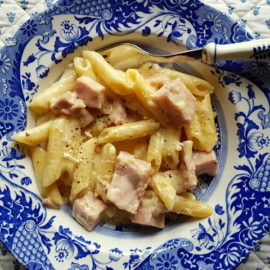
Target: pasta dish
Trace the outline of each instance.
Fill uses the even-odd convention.
[[[76,221],[89,231],[102,220],[109,222],[123,223],[128,222],[160,228],[165,227],[165,216],[172,212],[195,217],[206,217],[212,214],[212,207],[196,199],[191,190],[195,189],[198,183],[197,176],[203,174],[216,175],[218,166],[216,156],[213,149],[217,142],[217,137],[210,95],[213,91],[213,87],[202,79],[151,63],[147,63],[137,68],[129,68],[124,71],[117,68],[117,59],[121,59],[121,52],[102,54],[92,51],[83,51],[81,57],[75,57],[72,63],[68,66],[60,79],[45,90],[36,94],[28,107],[36,116],[36,126],[14,134],[13,139],[18,143],[26,145],[30,152],[37,183],[44,205],[53,208],[58,208],[65,203],[71,203],[73,208],[72,214]]]

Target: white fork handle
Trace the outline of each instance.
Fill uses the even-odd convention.
[[[217,62],[227,60],[233,60],[256,61],[270,61],[270,38],[266,38],[268,39],[255,40],[237,43],[231,44],[221,45],[213,43],[208,43],[203,49],[202,57],[202,61],[210,65],[214,64]]]

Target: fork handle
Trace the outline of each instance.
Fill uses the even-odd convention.
[[[270,61],[270,38],[266,38],[268,39],[255,40],[237,43],[231,44],[221,45],[213,43],[209,43],[203,48],[202,57],[202,61],[210,65],[214,64],[217,62],[227,60],[233,60],[256,61]]]

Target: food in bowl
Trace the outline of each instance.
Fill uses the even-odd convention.
[[[73,63],[69,65],[59,80],[44,91],[36,94],[28,108],[37,116],[36,126],[17,133],[12,137],[16,142],[27,145],[30,151],[36,178],[43,202],[47,207],[58,208],[69,201],[73,206],[73,218],[90,232],[100,220],[116,222],[128,222],[160,228],[164,228],[166,215],[171,212],[197,217],[206,217],[212,214],[212,208],[208,204],[198,201],[191,192],[198,184],[197,176],[203,174],[216,175],[218,167],[217,159],[213,149],[217,142],[217,136],[210,96],[214,88],[202,79],[151,63],[147,63],[136,69],[118,70],[109,63],[110,57],[105,58],[95,51],[82,51],[82,57],[75,57]]]

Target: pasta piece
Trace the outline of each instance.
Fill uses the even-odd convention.
[[[182,147],[181,146],[180,141],[181,133],[181,129],[177,128],[161,128],[160,131],[163,143],[161,151],[162,151],[162,157],[167,167],[171,169],[175,169],[178,167],[179,161],[179,153]]]
[[[45,203],[47,199],[47,204],[48,204],[48,197],[50,200],[50,205],[48,205],[52,208],[57,208],[64,203],[61,195],[58,188],[57,183],[53,183],[51,186],[44,188],[42,184],[42,180],[43,170],[45,165],[46,159],[46,151],[40,147],[35,146],[30,149],[36,179],[37,185],[42,197],[45,198]]]
[[[83,191],[89,188],[92,191],[94,191],[95,184],[93,172],[92,173],[93,165],[93,159],[95,154],[96,140],[96,139],[92,138],[94,139],[90,139],[82,144],[78,150],[78,157],[79,161],[76,165],[74,171],[72,186],[71,188],[70,201],[73,202],[76,197]]]
[[[36,126],[38,126],[48,121],[55,119],[55,115],[50,111],[47,112],[41,115],[38,115],[35,125]]]
[[[47,186],[44,190],[43,199],[43,203],[46,207],[53,208],[58,208],[65,203],[66,203],[63,199],[63,198],[59,190],[57,183],[54,183],[48,187]]]
[[[176,195],[175,199],[175,203],[172,210],[173,211],[179,214],[182,214],[194,217],[204,218],[210,216],[213,212],[213,211],[212,207],[207,204],[203,202],[198,201],[193,199],[186,198],[182,196]]]
[[[213,93],[213,86],[206,81],[197,77],[190,75],[174,70],[166,68],[161,68],[156,64],[150,63],[146,63],[139,68],[139,72],[147,79],[149,80],[154,78],[154,77],[159,79],[160,80],[169,80],[167,79],[174,80],[180,78],[181,80],[193,94],[199,96],[203,96],[207,94]]]
[[[155,172],[159,171],[162,161],[162,151],[164,143],[164,139],[161,133],[160,129],[151,135],[148,148],[147,159],[148,162],[151,163],[152,168]]]
[[[17,133],[12,136],[12,139],[19,143],[28,144],[26,145],[32,146],[43,142],[47,140],[48,138],[50,127],[51,127],[52,121],[47,121],[40,125],[34,127]]]
[[[123,102],[126,107],[132,111],[140,115],[145,119],[154,118],[152,113],[143,106],[142,105],[134,94],[132,94],[123,97]]]
[[[135,143],[134,152],[133,150],[133,155],[138,159],[140,159],[146,161],[147,159],[148,145],[147,140],[146,138],[142,138],[135,141],[137,142],[137,146]]]
[[[62,137],[63,137],[64,128],[67,120],[66,118],[58,118],[52,122],[49,132],[49,136],[47,149],[47,153],[46,162],[44,167],[44,171],[43,175],[42,182],[43,187],[47,187],[58,180],[60,178],[62,171],[62,165],[61,165],[63,160],[62,153],[65,144]]]
[[[148,120],[143,120],[141,121],[124,124],[119,126],[111,127],[104,129],[99,135],[99,136],[97,140],[97,144],[109,143],[118,141],[131,140],[131,139],[140,138],[145,136],[150,135],[154,132],[159,128],[159,123],[156,122],[150,119]]]
[[[187,199],[194,200],[196,200],[196,198],[194,194],[190,192],[183,192],[179,195]]]
[[[155,192],[163,202],[168,210],[171,211],[173,208],[175,203],[176,191],[174,184],[169,177],[166,177],[164,173],[160,172],[158,172],[152,176],[152,179],[150,183],[150,186]]]
[[[124,141],[114,142],[114,144],[116,148],[117,154],[122,151],[129,153],[133,155],[137,158],[146,161],[147,157],[148,139],[147,137],[142,137],[144,138],[140,138],[131,140]]]
[[[201,151],[210,152],[217,143],[217,135],[215,125],[213,112],[211,103],[210,94],[204,96],[204,97],[201,101],[197,100],[196,103],[196,110],[194,118],[190,125],[185,127],[185,132],[188,139],[193,141],[193,147]]]
[[[120,95],[127,95],[131,93],[132,93],[132,86],[133,88],[132,82],[127,79],[125,72],[118,70],[115,69],[108,63],[106,61],[99,53],[92,51],[83,51],[83,54],[82,52],[84,58],[89,60],[91,63],[95,72],[104,84],[111,89],[116,93]]]
[[[108,143],[103,146],[100,154],[98,159],[96,160],[95,165],[96,180],[95,193],[96,196],[101,196],[102,199],[105,203],[107,200],[107,190],[112,178],[114,170],[114,164],[116,156],[116,150],[113,144]]]
[[[44,113],[50,109],[50,104],[52,99],[57,97],[66,92],[74,90],[75,81],[77,77],[75,71],[73,67],[70,67],[66,69],[66,70],[60,79],[60,80],[54,83],[48,88],[36,95],[34,97],[32,101],[29,105],[29,108],[34,112],[38,114]]]
[[[54,182],[58,180],[63,172],[67,170],[70,174],[72,173],[74,164],[79,161],[75,158],[75,152],[79,144],[80,140],[80,132],[79,123],[74,119],[69,118],[65,117],[59,117],[53,121],[50,128],[48,141],[47,152],[46,164],[45,165],[42,183],[45,188],[50,185]]]
[[[125,45],[121,45],[115,47],[111,49],[105,50],[107,51],[102,52],[102,54],[106,59],[107,62],[111,64],[114,68],[118,69],[125,70],[129,68],[132,68],[140,66],[141,64],[145,62],[145,55],[133,47],[131,46]],[[122,56],[124,55],[125,57]]]
[[[45,166],[46,158],[46,152],[43,148],[35,146],[34,146],[30,148],[32,161],[33,166],[36,179],[36,182],[39,190],[42,195],[44,194],[43,189],[44,189],[42,183],[43,170]]]
[[[82,57],[75,57],[73,63],[74,64],[74,68],[78,76],[78,77],[83,76],[87,76],[93,78],[95,80],[97,80],[95,73],[94,73],[92,65],[89,60]]]

